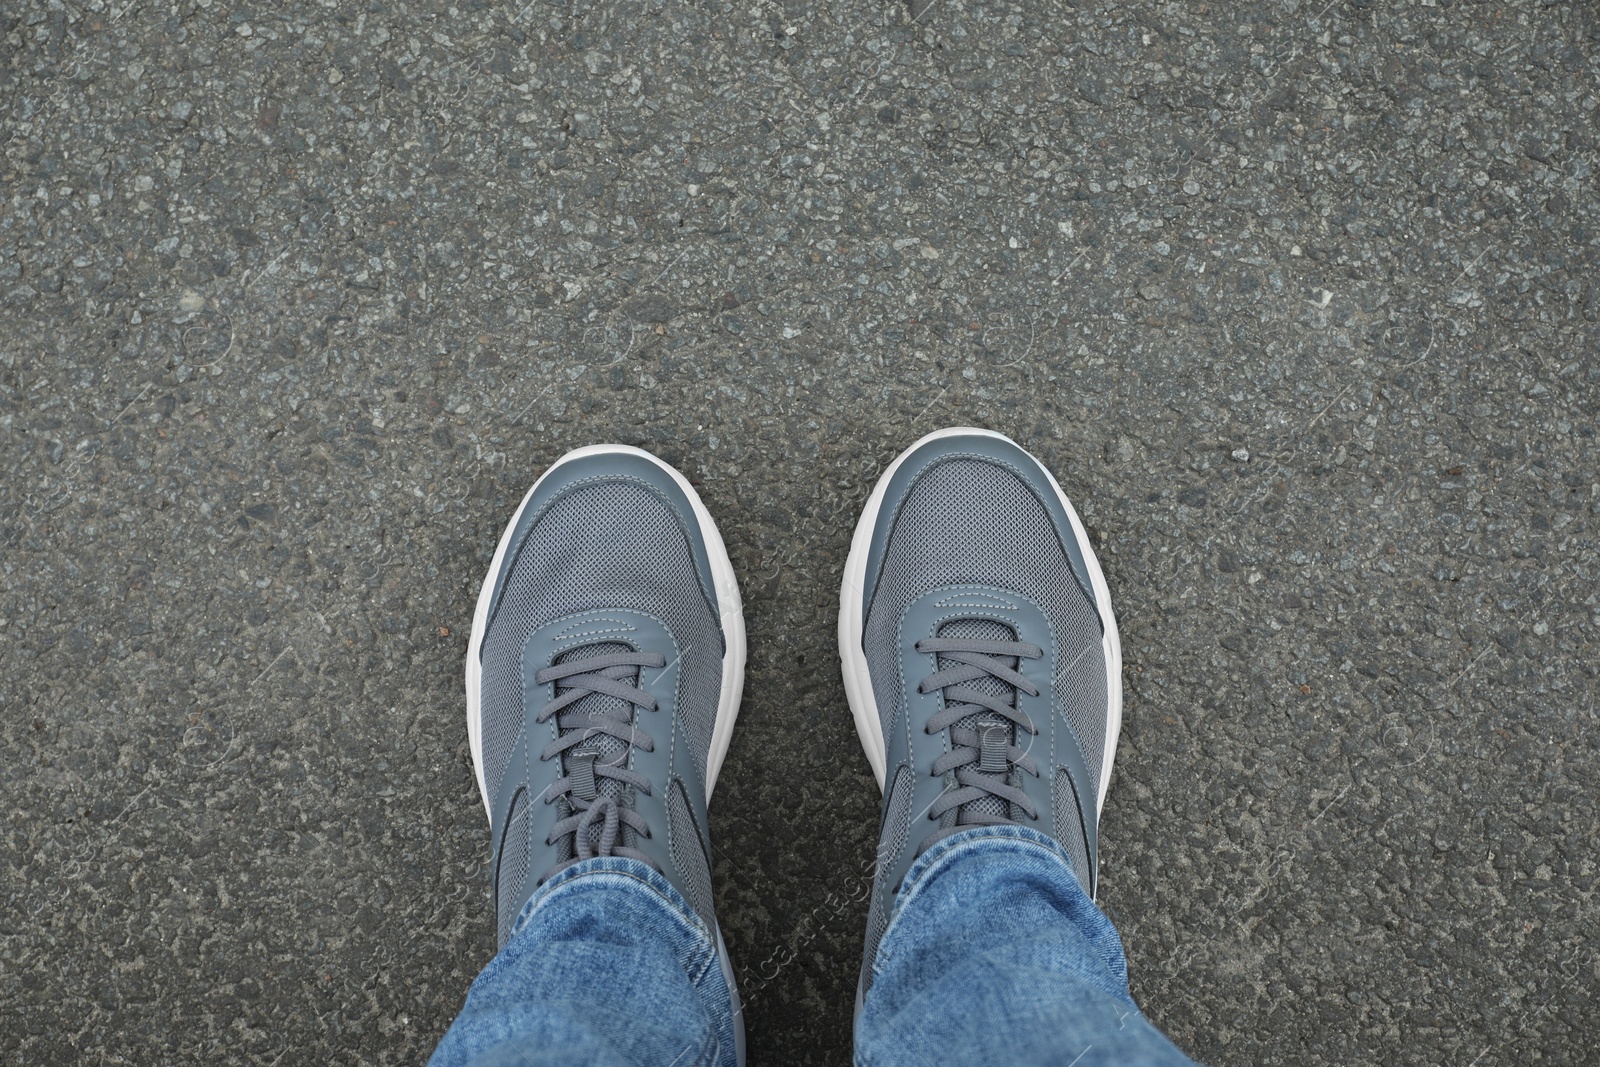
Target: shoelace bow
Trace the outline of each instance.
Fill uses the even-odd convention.
[[[1017,820],[971,807],[972,803],[991,796],[1019,808],[1031,819],[1038,819],[1038,808],[1022,789],[1009,783],[1012,766],[1038,776],[1035,760],[1012,741],[1012,727],[1031,735],[1038,733],[1028,716],[1014,705],[1017,690],[1036,697],[1040,691],[1011,665],[1020,660],[1042,658],[1042,647],[1021,641],[995,641],[959,638],[927,638],[916,643],[915,649],[956,665],[940,669],[919,684],[918,693],[944,690],[944,706],[930,718],[924,729],[930,736],[950,729],[951,750],[933,762],[932,774],[938,778],[954,770],[957,787],[942,794],[928,810],[928,819],[939,820],[954,808],[957,812],[955,823],[923,839],[918,855],[940,839],[974,825],[1017,825]],[[989,676],[1011,687],[1004,697],[972,688],[969,683]],[[956,724],[979,714],[985,715],[973,728]]]
[[[642,667],[664,668],[665,656],[648,652],[615,652],[574,659],[541,670],[534,676],[537,684],[557,683],[557,696],[536,715],[537,724],[556,717],[559,736],[542,751],[541,761],[565,755],[566,774],[545,791],[545,804],[565,797],[574,813],[556,822],[545,842],[548,847],[564,836],[574,835],[574,858],[557,863],[539,879],[541,883],[570,865],[595,856],[617,856],[639,860],[660,871],[659,864],[643,853],[621,843],[624,825],[646,838],[652,836],[645,819],[626,802],[619,804],[615,796],[598,794],[600,779],[610,779],[650,796],[650,780],[627,765],[631,747],[653,752],[654,740],[629,719],[614,713],[578,710],[572,706],[593,693],[624,700],[628,706],[656,710],[657,699],[629,681]],[[623,742],[611,756],[580,747],[602,734]]]

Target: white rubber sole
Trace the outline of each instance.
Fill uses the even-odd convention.
[[[612,454],[642,457],[670,475],[691,504],[707,551],[725,643],[720,700],[706,764],[706,799],[708,804],[731,738],[742,696],[747,648],[741,598],[733,568],[717,526],[694,489],[680,472],[649,452],[626,445],[604,444],[583,447],[569,452],[555,462],[528,491],[503,533],[479,594],[467,651],[466,684],[468,733],[476,777],[486,811],[493,820],[483,765],[481,696],[482,668],[480,659],[495,583],[516,528],[537,487],[569,462],[595,455]]]
[[[862,644],[864,581],[871,539],[891,480],[908,456],[923,444],[951,436],[982,436],[1011,441],[1003,435],[986,429],[955,427],[929,433],[900,455],[881,476],[856,527],[842,582],[838,628],[841,665],[846,694],[863,747],[881,789],[885,786],[886,743]],[[1040,464],[1072,525],[1082,551],[1103,626],[1108,701],[1104,759],[1102,764],[1096,815],[1097,822],[1109,787],[1122,716],[1122,661],[1119,637],[1104,575],[1079,516],[1051,473]]]

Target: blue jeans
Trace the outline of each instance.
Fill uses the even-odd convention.
[[[1138,1012],[1129,992],[1125,959],[1116,930],[1080,887],[1068,859],[1052,839],[1024,827],[993,827],[946,837],[920,856],[908,872],[874,962],[874,980],[856,1024],[855,1062],[872,1067],[986,1063],[1072,1067],[1192,1064]],[[735,1067],[732,1003],[712,935],[667,880],[639,861],[601,857],[570,867],[539,889],[523,911],[512,939],[472,985],[465,1006],[429,1061],[435,1067],[626,1065],[641,1067]]]

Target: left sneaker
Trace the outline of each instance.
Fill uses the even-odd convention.
[[[621,856],[647,863],[672,882],[714,934],[734,1005],[741,1064],[742,1036],[734,980],[713,912],[706,808],[730,739],[741,698],[746,648],[741,598],[723,540],[696,492],[679,472],[646,451],[620,444],[575,449],[556,462],[529,491],[501,539],[478,600],[467,656],[468,731],[477,779],[492,828],[495,913],[503,947],[522,908],[545,879],[590,856]]]

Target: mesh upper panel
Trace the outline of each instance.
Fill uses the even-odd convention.
[[[667,798],[671,855],[686,887],[690,905],[710,924],[714,923],[713,893],[708,857],[681,780],[673,779]]]
[[[1094,886],[1087,849],[1087,841],[1080,819],[1080,809],[1069,771],[1064,768],[1058,770],[1055,778],[1053,803],[1054,813],[1054,837],[1071,856],[1075,873],[1086,892],[1092,892]]]
[[[912,772],[907,768],[900,768],[890,789],[884,835],[878,846],[877,863],[865,945],[865,961],[869,971],[874,960],[878,944],[886,927],[894,890],[889,877],[896,868],[910,836],[911,806],[915,784]]]
[[[1048,512],[1024,482],[1002,467],[985,460],[955,456],[935,463],[917,477],[895,517],[866,622],[863,643],[885,732],[901,697],[896,633],[907,606],[933,589],[958,584],[983,584],[1012,590],[1040,605],[1052,621],[1059,644],[1054,675],[1055,690],[1083,750],[1092,780],[1089,791],[1097,796],[1103,753],[1107,694],[1100,622],[1094,605],[1078,583]],[[1042,643],[1048,635],[1018,634],[1020,640]]]
[[[517,794],[502,842],[502,849],[497,882],[499,944],[503,946],[509,938],[510,931],[523,903],[523,891],[530,864],[527,793],[523,791]]]
[[[522,648],[531,632],[555,620],[581,611],[628,607],[661,618],[676,639],[682,654],[678,708],[699,773],[703,776],[720,692],[723,644],[719,622],[700,587],[688,538],[675,513],[650,487],[627,479],[578,486],[555,501],[528,531],[514,559],[482,645],[483,764],[489,797],[494,799],[523,719]]]

